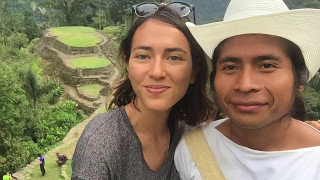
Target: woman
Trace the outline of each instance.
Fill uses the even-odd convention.
[[[184,129],[183,122],[193,126],[206,119],[212,119],[215,111],[213,103],[206,95],[206,84],[208,77],[208,69],[205,54],[195,40],[186,26],[184,20],[167,6],[161,6],[155,13],[147,17],[139,17],[133,24],[120,46],[120,64],[123,64],[123,78],[114,89],[113,98],[109,106],[116,108],[108,112],[97,116],[87,125],[77,145],[72,161],[73,172],[72,179],[179,179],[173,161],[173,155]]]

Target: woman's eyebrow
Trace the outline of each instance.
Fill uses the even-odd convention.
[[[151,47],[147,46],[137,46],[136,48],[135,46],[132,50],[132,51],[140,49],[145,50],[151,51],[153,49]]]
[[[187,54],[187,51],[183,50],[185,49],[179,48],[167,48],[166,47],[165,52],[172,52],[179,51],[184,53]]]

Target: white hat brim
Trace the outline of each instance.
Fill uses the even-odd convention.
[[[195,38],[209,57],[211,58],[215,48],[217,47],[219,43],[225,39],[238,35],[247,34],[267,34],[282,37],[291,41],[300,47],[301,50],[305,59],[305,62],[310,74],[310,78],[314,76],[320,67],[320,9],[297,9],[283,12],[265,15],[251,17],[229,21],[224,21],[202,25],[194,26],[188,26],[188,27]]]

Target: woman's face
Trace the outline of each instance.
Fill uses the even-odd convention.
[[[148,109],[154,111],[169,111],[185,94],[190,84],[195,81],[195,75],[193,71],[191,53],[188,41],[182,32],[173,26],[159,20],[149,19],[137,29],[133,37],[131,48],[131,52],[127,69],[130,82],[137,98],[136,98],[139,109]]]

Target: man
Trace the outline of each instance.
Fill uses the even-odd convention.
[[[57,161],[56,161],[59,166],[63,165],[64,164],[65,164],[68,159],[66,155],[62,154],[57,152],[56,154],[57,158]]]
[[[44,155],[40,154],[37,155],[41,158],[39,158],[40,162],[40,169],[42,173],[42,176],[46,175],[45,174],[45,169],[44,164],[45,166],[45,160]]]
[[[224,177],[229,180],[255,180],[259,179],[268,180],[299,180],[303,179],[314,180],[320,180],[320,135],[319,131],[303,122],[305,114],[303,102],[299,96],[303,91],[306,84],[318,70],[320,66],[320,9],[309,9],[289,10],[282,0],[231,0],[224,18],[224,22],[213,23],[197,27],[189,27],[199,44],[213,60],[213,71],[210,79],[216,93],[216,99],[219,107],[228,118],[216,121],[200,129],[207,141],[210,152],[214,157]],[[175,163],[182,179],[203,179],[210,173],[202,170],[198,157],[203,152],[193,153],[191,144],[187,136],[193,136],[195,130],[184,137],[177,148],[175,156]]]

